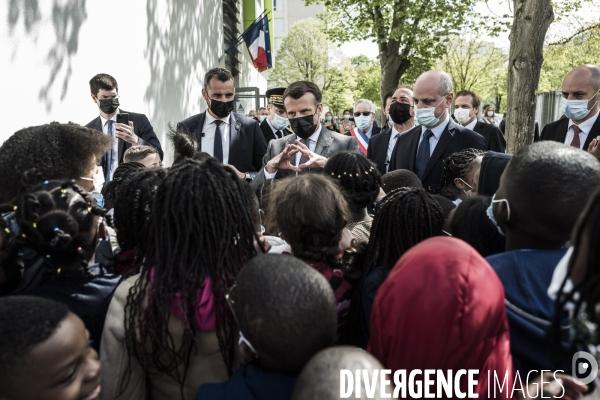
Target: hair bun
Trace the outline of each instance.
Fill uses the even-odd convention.
[[[59,251],[71,243],[73,237],[78,236],[78,226],[77,222],[73,217],[61,210],[55,210],[43,216],[43,218],[38,221],[37,226],[42,242]]]

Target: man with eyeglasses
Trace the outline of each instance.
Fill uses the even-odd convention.
[[[367,155],[369,144],[371,137],[381,132],[381,128],[374,125],[376,108],[372,101],[365,99],[360,99],[355,104],[353,110],[354,119],[356,127],[344,135],[356,137],[359,145],[359,148],[363,155]]]
[[[100,131],[114,138],[113,147],[106,152],[99,164],[103,169],[105,182],[110,181],[117,166],[123,162],[123,156],[126,150],[133,146],[144,145],[155,147],[162,161],[163,155],[161,145],[147,117],[143,114],[129,112],[120,109],[117,80],[108,74],[98,74],[89,81],[92,99],[99,109],[99,116],[88,123],[86,127]],[[117,114],[129,113],[129,125],[117,123]]]
[[[450,117],[448,110],[453,101],[452,82],[448,74],[443,71],[435,70],[426,72],[419,76],[414,86],[413,97],[415,118],[420,125],[399,136],[390,161],[389,171],[400,169],[411,170],[418,176],[426,190],[431,192],[436,190],[443,174],[443,160],[456,152],[470,148],[486,150],[486,142],[484,137],[455,123]]]

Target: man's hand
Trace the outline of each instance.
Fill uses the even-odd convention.
[[[116,132],[115,133],[116,137],[121,139],[135,146],[138,145],[138,136],[134,132],[134,126],[132,121],[129,121],[129,125],[118,123],[115,124],[116,128]]]
[[[296,172],[301,172],[301,169],[291,163],[292,158],[298,151],[294,145],[288,144],[285,148],[281,153],[270,160],[265,167],[265,169],[268,173],[272,174],[276,172],[280,169],[285,169],[290,170]]]
[[[594,156],[599,159],[600,159],[600,140],[597,139],[599,138],[596,138],[592,140],[589,146],[587,151]]]
[[[223,164],[226,166],[230,168],[235,172],[239,179],[245,180],[245,174],[236,169],[237,168],[230,164]]]
[[[309,148],[298,140],[296,140],[296,145],[293,146],[308,160],[304,163],[298,166],[302,169],[314,168],[318,168],[323,169],[328,160],[327,158],[317,154],[310,151]]]

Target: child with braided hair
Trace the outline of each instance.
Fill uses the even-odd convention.
[[[145,230],[139,246],[139,256],[142,261],[141,273],[124,280],[116,291],[107,315],[100,354],[103,365],[103,399],[192,399],[200,385],[209,382],[224,382],[233,373],[235,362],[234,351],[236,328],[225,297],[240,270],[257,252],[255,245],[259,238],[241,190],[241,182],[233,170],[220,164],[216,159],[211,158],[203,162],[188,159],[171,168],[158,184]],[[123,222],[119,209],[121,199],[128,199],[129,188],[122,186],[119,191],[115,212],[116,224]],[[132,194],[140,189],[134,185],[137,174],[132,180]],[[120,237],[124,244],[127,237]]]
[[[457,204],[466,198],[468,192],[472,190],[475,185],[473,181],[475,173],[481,165],[482,158],[485,152],[475,149],[467,149],[455,153],[444,160],[444,171],[438,189],[441,195],[449,199]]]
[[[432,195],[419,188],[401,188],[391,192],[378,204],[372,226],[370,240],[366,251],[364,266],[351,302],[349,316],[349,332],[343,343],[354,345],[365,348],[369,337],[369,324],[372,307],[377,291],[400,257],[413,246],[430,237],[441,235],[444,222],[444,216],[442,208]]]
[[[362,154],[344,151],[345,152],[339,152],[329,158],[324,168],[323,173],[337,184],[347,202],[351,214],[349,223],[346,226],[357,240],[368,242],[369,238],[372,221],[372,217],[368,214],[367,208],[374,205],[381,189],[382,181],[381,174],[374,163]]]
[[[105,317],[112,295],[120,279],[119,275],[107,273],[101,265],[93,264],[93,258],[99,235],[98,219],[107,213],[95,205],[93,198],[73,181],[62,182],[56,181],[46,181],[41,185],[26,191],[18,197],[12,208],[15,212],[17,235],[9,242],[7,251],[8,257],[1,264],[27,264],[30,259],[37,258],[41,268],[29,267],[25,270],[25,274],[33,273],[37,276],[28,278],[29,285],[19,293],[52,299],[66,304],[74,314],[78,315],[84,322],[96,349],[99,345]]]

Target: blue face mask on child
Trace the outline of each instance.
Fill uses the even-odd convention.
[[[505,202],[507,206],[507,210],[508,214],[507,222],[510,218],[510,209],[508,200],[505,199],[495,200],[495,193],[492,199],[492,201],[490,205],[486,211],[486,213],[488,217],[492,222],[502,236],[506,236],[502,229],[498,224],[493,213],[493,205],[494,203]]]

